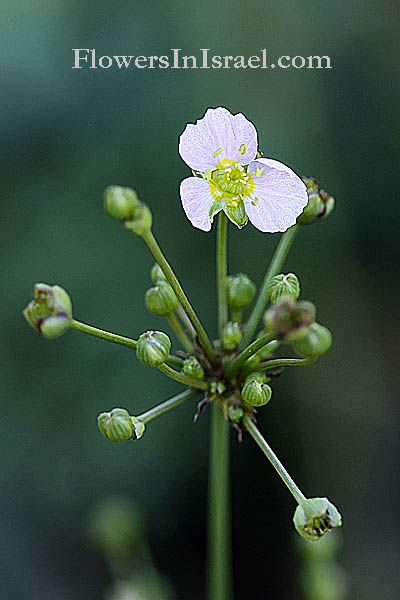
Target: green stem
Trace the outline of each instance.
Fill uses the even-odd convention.
[[[142,414],[137,416],[143,423],[147,423],[164,413],[178,406],[187,400],[194,396],[199,392],[192,390],[186,390],[156,406]]]
[[[180,372],[176,371],[170,367],[165,363],[163,363],[157,368],[161,371],[166,375],[171,378],[190,387],[196,388],[202,390],[207,390],[208,386],[207,382],[192,378],[188,377]]]
[[[218,219],[217,246],[217,283],[218,305],[218,323],[220,340],[222,337],[222,331],[228,319],[228,313],[226,289],[227,271],[227,218],[224,212],[220,211]]]
[[[177,337],[189,354],[191,354],[195,351],[192,343],[187,336],[177,318],[176,314],[173,312],[167,316],[170,325]]]
[[[261,318],[267,302],[268,298],[267,288],[270,281],[281,270],[291,245],[300,226],[296,224],[285,232],[281,237],[274,254],[261,286],[257,300],[247,324],[242,341],[239,347],[240,349],[248,345],[253,337],[258,324]]]
[[[173,289],[180,303],[190,320],[198,336],[201,345],[210,361],[214,363],[214,349],[198,317],[185,294],[180,284],[167,260],[161,250],[151,230],[142,235],[142,238],[145,242],[154,258],[162,270],[167,280]]]
[[[216,401],[214,401],[213,406],[211,439],[210,444],[209,498],[208,536],[209,540],[208,561],[208,600],[229,600],[231,596],[231,557],[229,533],[230,529],[230,509],[229,460],[229,427]]]
[[[181,305],[179,305],[177,309],[177,313],[186,329],[189,334],[194,338],[196,337],[196,331],[195,331],[191,322],[183,309]]]
[[[257,366],[254,370],[259,371],[265,371],[269,369],[290,366],[306,366],[310,365],[314,363],[318,360],[318,357],[309,357],[301,359],[289,358],[273,359],[261,362]]]
[[[166,362],[170,364],[170,366],[180,369],[183,365],[184,361],[183,359],[177,356],[173,355],[169,355],[169,356]]]
[[[238,308],[232,308],[231,311],[231,317],[232,321],[237,323],[240,324],[242,319],[242,313],[243,313],[242,309]]]
[[[274,339],[274,334],[268,333],[262,336],[256,340],[241,352],[232,362],[228,367],[226,371],[226,375],[228,379],[233,377],[244,363],[254,354],[257,352],[268,343]]]
[[[299,505],[306,498],[285,469],[254,423],[249,416],[245,416],[242,423],[266,456],[294,497]]]
[[[137,344],[137,341],[120,335],[109,332],[75,320],[72,320],[70,327],[75,330],[93,336],[121,345],[131,348],[136,348]]]

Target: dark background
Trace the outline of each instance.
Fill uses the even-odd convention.
[[[344,514],[343,547],[339,556],[349,584],[348,598],[396,600],[399,596],[398,470],[399,217],[399,145],[398,8],[394,2],[265,2],[153,2],[3,1],[1,34],[1,264],[2,296],[0,527],[1,597],[19,600],[100,600],[116,574],[85,534],[87,517],[95,503],[114,493],[134,498],[146,516],[155,566],[172,583],[175,599],[204,598],[204,543],[209,415],[192,425],[193,403],[155,421],[139,443],[113,445],[100,437],[95,423],[98,412],[120,405],[137,414],[182,389],[139,363],[131,351],[72,332],[53,342],[40,339],[20,317],[35,282],[59,283],[71,293],[77,319],[134,337],[147,328],[165,328],[161,319],[146,312],[143,300],[152,261],[144,245],[103,214],[102,191],[110,183],[132,185],[153,210],[155,233],[210,332],[216,333],[214,255],[215,227],[209,235],[192,228],[180,207],[178,185],[189,172],[177,153],[177,139],[187,123],[201,117],[208,106],[225,106],[233,112],[242,112],[256,125],[264,155],[286,162],[298,172],[314,176],[337,198],[337,208],[327,222],[302,229],[286,265],[302,279],[302,296],[318,304],[318,319],[333,331],[332,350],[310,369],[288,371],[274,386],[273,402],[262,412],[259,425],[306,495],[328,495]],[[236,598],[300,598],[291,521],[294,501],[250,439],[239,445],[232,432],[233,539]],[[211,54],[256,55],[265,47],[270,57],[330,55],[332,70],[106,70],[72,69],[74,47],[96,48],[99,57],[104,54],[162,55],[177,47],[186,55],[210,47]],[[259,284],[278,237],[261,234],[249,225],[242,232],[229,228],[230,272],[245,271]]]

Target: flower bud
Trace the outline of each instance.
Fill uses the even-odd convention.
[[[143,364],[154,367],[158,367],[167,360],[171,346],[171,342],[169,338],[165,333],[158,331],[148,331],[140,335],[137,345],[136,350],[137,357]]]
[[[228,350],[232,350],[236,348],[239,344],[242,338],[242,333],[239,324],[235,322],[228,322],[224,327],[222,333],[222,344],[224,348]]]
[[[132,215],[129,219],[125,221],[125,226],[136,234],[142,236],[151,231],[152,223],[152,214],[148,206],[144,203],[140,202],[138,207],[134,211]]]
[[[293,519],[296,530],[305,538],[312,541],[318,541],[325,533],[333,528],[338,527],[342,525],[342,519],[340,514],[336,507],[326,498],[313,498],[302,501],[296,508]]]
[[[318,357],[327,352],[331,345],[332,341],[332,337],[330,331],[325,327],[317,323],[313,323],[298,336],[292,342],[294,350],[300,355],[307,357]]]
[[[104,192],[104,203],[105,209],[108,213],[111,216],[118,219],[128,219],[132,217],[135,211],[139,207],[140,202],[136,193],[132,188],[112,185],[106,188]]]
[[[152,281],[157,284],[160,281],[166,281],[166,278],[161,268],[158,264],[159,263],[155,263],[152,268],[150,273]]]
[[[166,281],[158,281],[156,286],[152,287],[146,292],[145,301],[147,308],[153,313],[157,315],[164,316],[171,314],[178,306],[178,300],[171,286]]]
[[[181,372],[188,377],[195,379],[204,380],[204,371],[199,361],[194,357],[190,357],[184,361]]]
[[[256,286],[247,275],[240,273],[241,274],[232,275],[227,278],[227,302],[229,307],[236,309],[240,309],[250,304],[254,297],[256,292]]]
[[[239,406],[230,406],[228,409],[228,417],[231,422],[236,423],[236,424],[241,422],[243,418],[244,414],[244,413],[243,409]]]
[[[303,212],[298,219],[298,223],[305,225],[306,224],[311,224],[325,219],[332,211],[336,202],[333,197],[322,189],[320,188],[315,179],[303,177],[303,180],[307,187],[309,201]]]
[[[267,287],[268,296],[271,303],[275,304],[284,299],[288,299],[297,300],[300,294],[300,283],[297,277],[294,273],[285,274],[279,274],[272,278]]]
[[[246,381],[242,390],[242,397],[244,401],[247,405],[256,407],[265,405],[270,401],[272,394],[272,389],[267,384],[263,383],[259,375],[252,374]]]
[[[278,339],[292,340],[301,333],[315,320],[315,306],[311,303],[306,301],[296,302],[289,300],[284,300],[279,303],[272,306],[264,313],[264,320],[267,330],[273,332]]]
[[[140,438],[144,433],[146,425],[136,417],[131,417],[129,413],[125,409],[119,408],[115,408],[111,411],[101,413],[98,417],[98,427],[105,437],[111,441],[116,442],[120,442],[125,441],[131,438],[135,440]]]
[[[23,314],[29,324],[33,327],[46,338],[55,338],[63,334],[69,328],[72,321],[72,306],[70,298],[66,291],[58,285],[50,286],[46,284],[39,283],[34,286],[34,298],[27,306],[24,310]]]

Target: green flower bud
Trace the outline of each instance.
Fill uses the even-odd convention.
[[[46,338],[55,338],[63,334],[69,328],[72,321],[72,304],[69,296],[65,290],[58,285],[50,286],[46,284],[39,283],[34,286],[34,298],[27,306],[24,310],[23,314],[29,324],[33,327]]]
[[[154,367],[158,367],[167,360],[171,346],[171,342],[169,338],[165,333],[158,331],[148,331],[140,335],[137,345],[136,352],[138,358],[143,364]]]
[[[272,278],[267,287],[268,296],[271,303],[275,304],[284,299],[288,299],[297,300],[300,294],[300,283],[296,275],[292,273],[285,274],[279,274]]]
[[[188,377],[195,379],[204,380],[204,371],[199,361],[194,357],[190,357],[184,361],[181,372]]]
[[[303,500],[296,508],[293,519],[296,530],[305,538],[312,541],[318,541],[325,533],[333,528],[338,527],[342,525],[342,518],[336,507],[326,498],[312,498]]]
[[[136,193],[132,188],[112,185],[106,188],[104,192],[104,203],[105,209],[108,213],[111,216],[118,219],[128,219],[133,216],[134,212],[138,209],[140,202]]]
[[[239,406],[230,406],[228,409],[228,417],[231,422],[236,423],[236,424],[241,422],[243,418],[244,414],[244,413],[243,409]]]
[[[322,189],[320,188],[315,179],[303,177],[303,180],[307,187],[309,197],[309,201],[303,212],[298,219],[297,222],[304,225],[318,222],[326,218],[332,211],[336,202],[333,197]]]
[[[148,206],[144,203],[140,202],[138,207],[134,211],[132,215],[129,220],[125,221],[125,226],[136,234],[142,236],[151,231],[152,223],[152,214]]]
[[[300,355],[307,357],[318,357],[327,352],[331,345],[332,341],[332,337],[330,331],[325,327],[317,323],[313,323],[303,332],[293,340],[292,344],[295,351]]]
[[[131,438],[135,440],[140,438],[144,434],[145,428],[144,423],[135,417],[131,417],[126,409],[116,408],[111,411],[101,413],[98,417],[98,427],[105,437],[111,441],[116,442],[120,442],[125,441]]]
[[[161,268],[158,264],[159,263],[155,263],[152,268],[150,274],[151,274],[151,278],[156,285],[159,281],[166,281],[166,278]]]
[[[245,384],[249,382],[255,381],[259,383],[266,383],[269,379],[263,374],[259,372],[253,372],[255,373],[250,373],[245,379]]]
[[[247,275],[240,273],[241,274],[232,275],[227,278],[227,302],[229,307],[236,309],[240,309],[250,304],[254,297],[256,292],[256,286]]]
[[[178,306],[178,300],[171,286],[166,281],[158,281],[156,286],[152,287],[146,292],[145,301],[147,308],[153,313],[157,315],[164,316],[171,314]]]
[[[254,375],[251,379],[247,380],[243,387],[242,392],[242,397],[244,401],[247,405],[256,407],[265,405],[270,401],[272,394],[272,389],[266,384],[259,381],[259,377],[254,377]]]
[[[284,300],[279,303],[272,306],[264,313],[264,320],[267,330],[273,332],[278,339],[285,339],[289,341],[294,339],[315,321],[315,306],[311,303],[306,301],[296,302],[289,300]]]
[[[226,389],[226,386],[222,381],[210,380],[208,386],[209,391],[211,395],[218,395],[223,394]]]
[[[224,348],[228,350],[232,350],[236,348],[239,344],[242,338],[242,332],[238,323],[234,322],[228,322],[224,327],[222,333],[222,344]]]

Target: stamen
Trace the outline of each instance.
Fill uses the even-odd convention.
[[[253,198],[255,199],[251,201],[252,205],[257,206],[258,202],[259,202],[258,198]]]
[[[246,145],[244,144],[243,143],[240,147],[240,149],[239,149],[241,153],[241,155],[244,155],[247,149]]]
[[[260,177],[263,173],[265,169],[266,168],[261,168],[257,166],[255,171],[256,177]]]
[[[222,147],[216,151],[213,155],[213,157],[216,157],[221,151],[222,153],[223,148]]]

